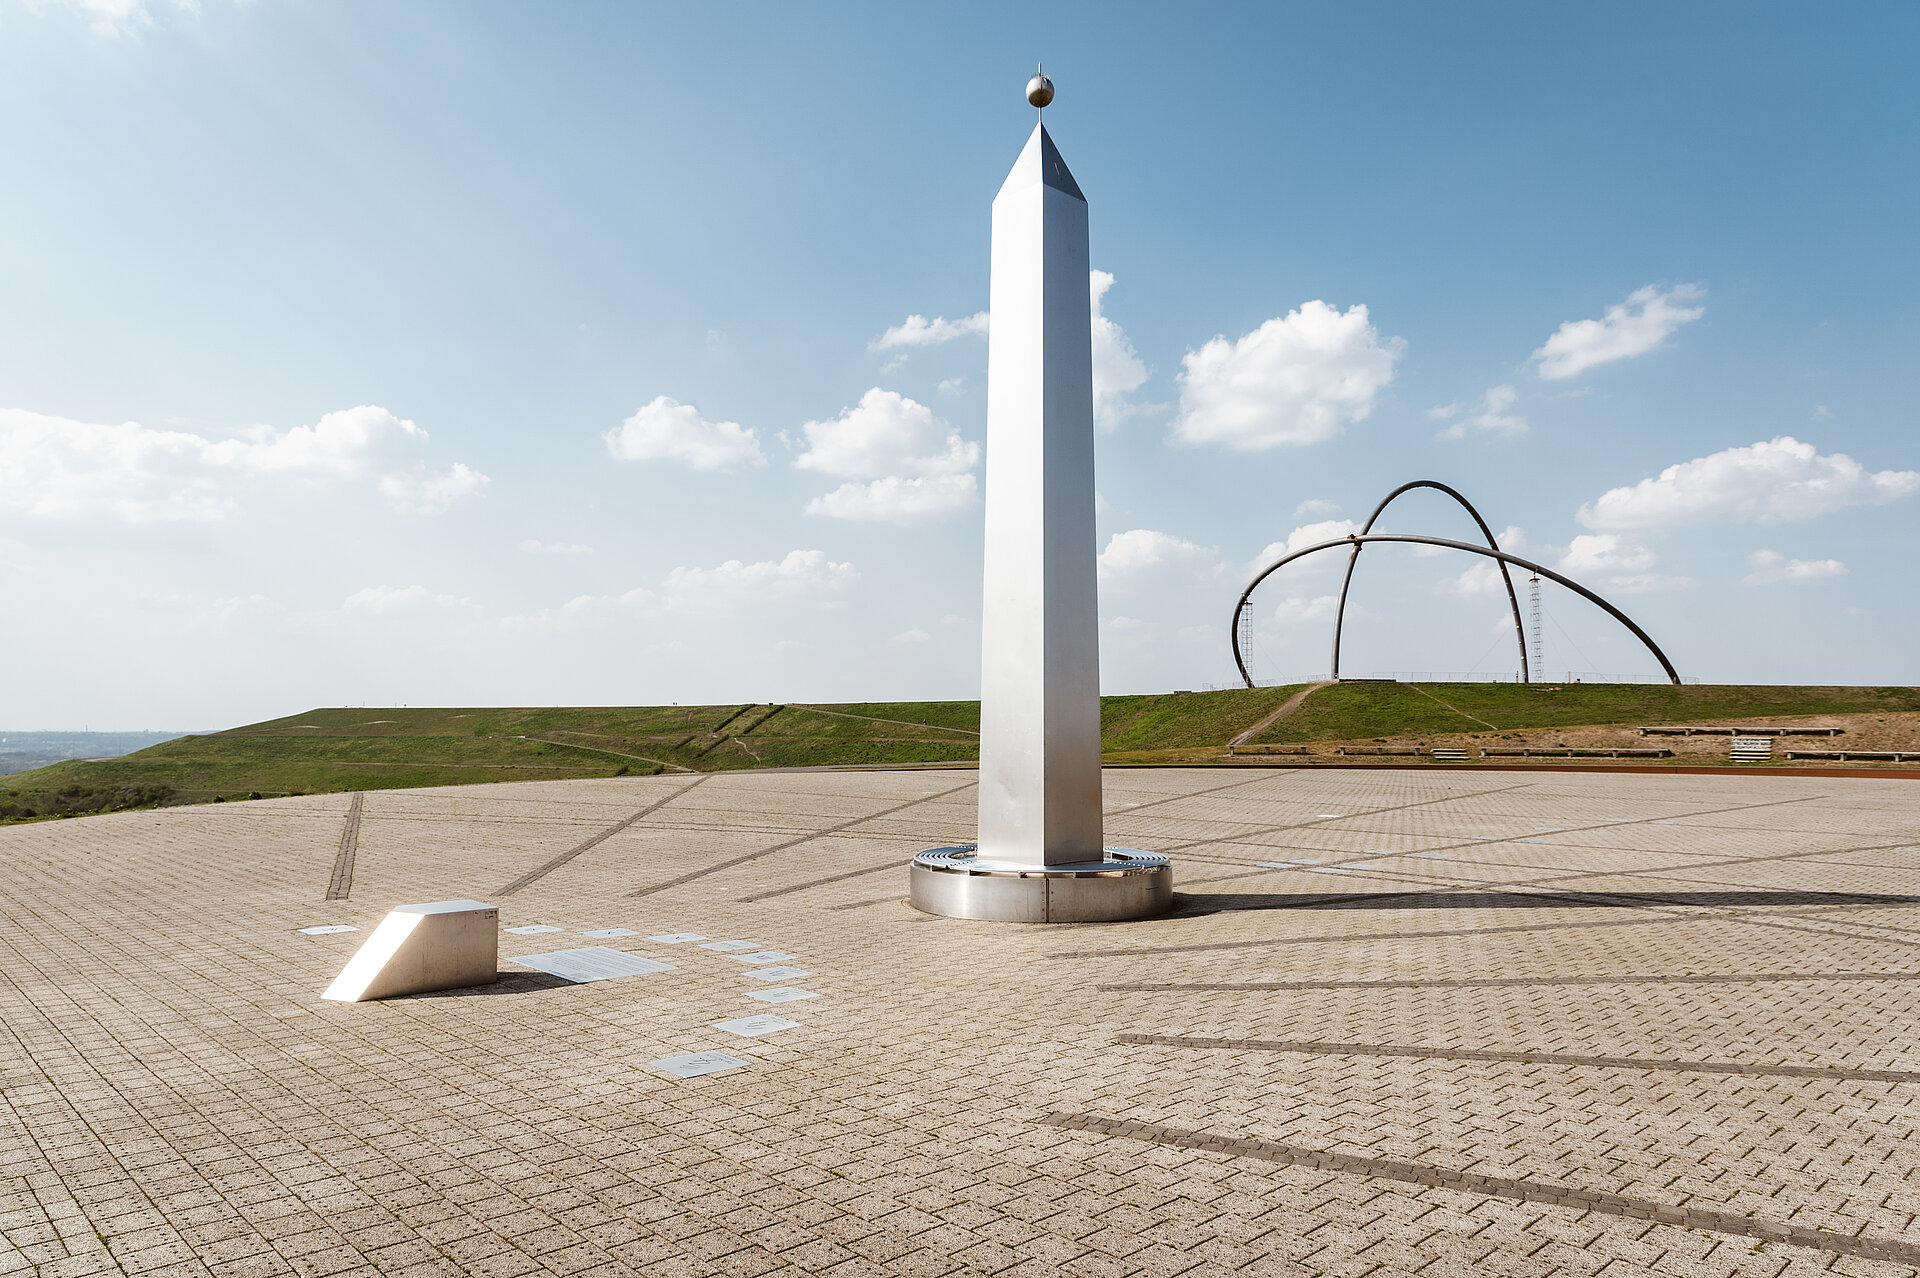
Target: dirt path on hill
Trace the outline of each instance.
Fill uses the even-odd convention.
[[[1498,726],[1462,711],[1442,700],[1424,688],[1416,684],[1409,683],[1404,685],[1427,697],[1451,712],[1474,722],[1479,723],[1490,729],[1497,731],[1501,730]]]
[[[1229,746],[1234,747],[1247,744],[1258,734],[1279,720],[1293,713],[1312,693],[1331,685],[1334,681],[1329,680],[1310,684],[1291,696],[1273,711],[1239,734],[1230,739]]]

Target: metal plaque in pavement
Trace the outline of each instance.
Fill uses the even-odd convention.
[[[674,970],[674,966],[648,958],[605,947],[596,946],[547,953],[513,957],[512,961],[576,983],[586,983],[594,981]]]

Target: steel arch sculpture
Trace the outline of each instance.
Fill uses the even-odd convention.
[[[1355,534],[1320,543],[1289,553],[1259,573],[1243,592],[1235,607],[1230,635],[1236,664],[1247,688],[1256,686],[1246,667],[1239,640],[1240,618],[1254,589],[1271,574],[1294,560],[1339,546],[1352,545],[1356,552],[1360,546],[1375,542],[1389,542],[1429,545],[1461,550],[1527,569],[1566,587],[1597,605],[1621,623],[1643,643],[1660,664],[1672,684],[1679,686],[1682,680],[1662,650],[1640,627],[1616,607],[1598,595],[1566,577],[1541,565],[1503,551],[1455,540],[1411,534]]]
[[[1489,549],[1498,552],[1500,548],[1489,526],[1471,502],[1455,489],[1439,481],[1419,480],[1400,485],[1380,501],[1359,531],[1362,536],[1370,534],[1377,520],[1391,503],[1401,495],[1416,489],[1432,489],[1450,497],[1463,507],[1479,528]],[[1357,542],[1349,556],[1338,599],[1333,633],[1331,678],[1339,680],[1344,613],[1361,546]],[[1507,564],[1501,560],[1500,571],[1509,601],[1519,653],[1522,682],[1531,683],[1531,677],[1524,624]]]

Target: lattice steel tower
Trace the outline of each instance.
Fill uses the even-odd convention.
[[[1531,664],[1534,677],[1545,681],[1545,668],[1543,660],[1543,636],[1541,592],[1542,578],[1536,573],[1529,578],[1530,596]]]

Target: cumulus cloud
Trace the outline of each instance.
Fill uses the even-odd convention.
[[[542,609],[538,613],[508,616],[501,619],[501,629],[513,632],[527,632],[590,624],[613,618],[626,618],[657,613],[657,595],[647,588],[636,588],[620,594],[575,596],[559,607]]]
[[[1711,520],[1786,524],[1854,507],[1883,504],[1920,491],[1920,471],[1869,471],[1845,454],[1819,455],[1814,445],[1783,436],[1666,467],[1659,475],[1631,486],[1613,488],[1576,513],[1581,524],[1594,529],[1626,530],[1664,528]]]
[[[1657,348],[1678,328],[1703,316],[1705,307],[1686,305],[1705,297],[1704,289],[1694,284],[1681,284],[1665,291],[1652,284],[1635,291],[1622,303],[1608,307],[1601,318],[1565,322],[1532,356],[1541,378],[1548,380],[1566,380],[1599,365],[1644,354]]]
[[[1651,568],[1656,562],[1656,556],[1651,550],[1612,534],[1584,534],[1575,537],[1556,566],[1561,571],[1573,576],[1606,572],[1641,572]]]
[[[979,492],[976,477],[969,473],[956,475],[890,476],[868,482],[851,481],[828,493],[810,500],[804,508],[804,514],[858,521],[905,523],[929,520],[963,511],[977,504]]]
[[[1528,424],[1523,417],[1507,413],[1519,396],[1514,386],[1502,384],[1488,389],[1478,402],[1452,404],[1429,410],[1428,417],[1452,423],[1434,437],[1443,440],[1456,440],[1478,433],[1516,437],[1527,433]]]
[[[1098,555],[1098,573],[1102,579],[1113,579],[1124,575],[1169,565],[1212,565],[1217,555],[1217,550],[1167,533],[1146,529],[1135,529],[1111,535],[1108,545]]]
[[[715,568],[677,567],[668,572],[661,591],[666,608],[675,610],[713,606],[730,606],[767,599],[782,599],[800,596],[813,597],[846,589],[859,575],[851,563],[830,561],[820,550],[793,550],[780,560],[749,563],[731,559]]]
[[[442,512],[456,499],[481,492],[491,481],[489,477],[456,462],[449,470],[441,474],[405,473],[382,476],[378,482],[379,490],[397,510],[407,513],[433,514]]]
[[[1108,431],[1115,429],[1124,417],[1140,408],[1126,398],[1147,380],[1150,371],[1138,357],[1131,343],[1119,325],[1102,313],[1103,299],[1116,280],[1111,273],[1093,269],[1090,273],[1093,408],[1096,428]]]
[[[1248,572],[1258,572],[1287,554],[1318,543],[1340,539],[1359,532],[1361,525],[1353,520],[1340,519],[1314,522],[1298,526],[1289,533],[1286,539],[1268,544],[1247,566]],[[1323,554],[1317,558],[1330,560],[1338,557]],[[1302,566],[1314,562],[1308,559]]]
[[[1293,518],[1298,519],[1311,514],[1327,514],[1339,510],[1339,504],[1329,500],[1316,498],[1306,500],[1297,505],[1293,512]]]
[[[1338,595],[1328,594],[1319,596],[1289,596],[1279,601],[1270,616],[1271,622],[1287,628],[1332,621],[1337,611]]]
[[[924,405],[902,395],[875,387],[866,392],[858,403],[829,421],[809,421],[802,427],[808,446],[793,465],[853,480],[808,503],[806,514],[853,520],[904,522],[934,518],[969,508],[978,501],[978,483],[971,471],[982,455],[978,444],[964,439]]]
[[[1381,339],[1363,304],[1343,312],[1317,299],[1280,318],[1271,319],[1234,342],[1220,335],[1183,357],[1180,410],[1172,429],[1174,439],[1191,444],[1217,444],[1242,452],[1319,442],[1370,415],[1377,395],[1393,378],[1394,365],[1406,346],[1402,338]]]
[[[398,587],[383,584],[362,589],[347,597],[342,606],[345,612],[364,616],[387,617],[455,612],[477,615],[483,610],[471,600],[433,591],[421,585]]]
[[[49,7],[69,10],[86,20],[91,31],[102,36],[126,36],[152,24],[155,5],[146,0],[28,0],[28,8],[35,10]],[[170,8],[193,13],[199,9],[198,0],[173,0]]]
[[[1475,598],[1489,596],[1505,597],[1506,585],[1499,567],[1495,561],[1484,559],[1477,559],[1461,573],[1444,581],[1441,587],[1442,591],[1463,598]]]
[[[1606,583],[1611,592],[1617,594],[1640,594],[1672,591],[1692,588],[1696,583],[1692,577],[1647,573],[1612,577]]]
[[[367,405],[325,414],[314,424],[281,431],[262,425],[216,440],[185,431],[149,429],[135,422],[101,425],[0,408],[0,508],[27,516],[113,518],[130,523],[214,522],[232,515],[265,478],[278,478],[316,484],[371,481],[400,510],[431,513],[488,485],[488,477],[458,462],[444,472],[429,472],[422,458],[428,432],[379,406]]]
[[[891,635],[886,642],[888,646],[901,647],[922,645],[930,641],[931,637],[927,631],[917,628],[913,628]]]
[[[1836,559],[1808,560],[1786,557],[1770,548],[1754,551],[1747,560],[1751,572],[1743,580],[1743,584],[1754,586],[1782,583],[1796,585],[1804,585],[1845,575],[1848,571],[1844,562]]]
[[[969,316],[950,321],[942,317],[929,318],[920,314],[910,314],[902,324],[889,327],[883,334],[870,343],[870,348],[876,350],[908,349],[935,346],[964,337],[986,335],[990,314],[984,310]]]
[[[707,421],[693,405],[685,404],[661,395],[639,409],[618,428],[602,433],[609,455],[623,461],[677,460],[697,470],[716,470],[738,465],[764,466],[766,462],[755,431],[730,421]]]

